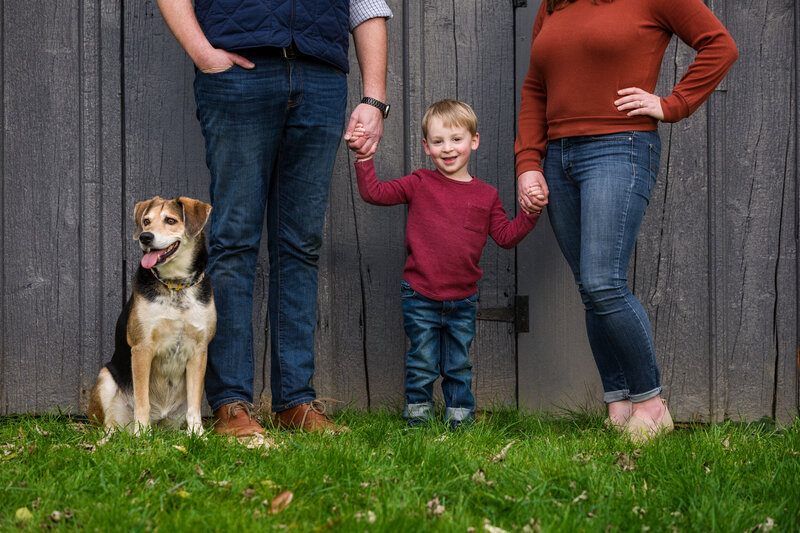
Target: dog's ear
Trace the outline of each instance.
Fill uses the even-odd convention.
[[[135,206],[134,211],[134,218],[136,225],[136,229],[132,239],[137,240],[143,231],[142,222],[144,215],[154,202],[163,201],[158,195],[148,200],[138,202]]]
[[[210,204],[194,199],[186,197],[180,197],[176,200],[183,207],[185,233],[192,238],[197,237],[203,229],[207,222],[211,212],[212,208]]]

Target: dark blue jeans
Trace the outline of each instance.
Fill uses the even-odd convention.
[[[197,114],[205,140],[207,164],[211,174],[210,195],[213,208],[208,229],[210,256],[209,267],[218,315],[217,332],[209,348],[205,391],[212,410],[232,401],[252,401],[254,368],[252,308],[255,272],[265,214],[267,218],[267,238],[269,257],[269,314],[271,357],[272,410],[282,411],[316,398],[311,382],[314,371],[314,335],[316,315],[318,259],[331,175],[344,124],[347,91],[346,76],[340,70],[306,58],[287,59],[276,55],[244,53],[256,66],[251,71],[237,66],[218,74],[197,73],[195,83]]]
[[[442,390],[446,406],[445,419],[453,423],[470,422],[474,417],[474,398],[471,391],[472,365],[467,356],[474,336],[478,297],[477,293],[463,300],[447,301],[432,300],[414,291],[406,281],[401,281],[401,296],[405,330],[411,344],[406,356],[406,394],[407,402],[404,412],[404,418],[429,419],[433,417],[433,385],[438,376],[442,376]]]
[[[550,193],[548,215],[559,245],[574,275],[584,305],[588,339],[604,386],[604,400],[608,403],[625,399],[640,402],[657,396],[662,390],[650,323],[644,309],[627,285],[627,270],[641,224],[659,170],[660,142],[657,131],[638,131],[566,138],[548,142],[544,171]]]

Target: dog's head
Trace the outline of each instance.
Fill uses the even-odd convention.
[[[145,253],[140,264],[148,269],[158,265],[163,265],[179,255],[182,247],[193,248],[193,243],[201,233],[210,215],[212,207],[208,204],[201,201],[185,197],[168,200],[157,196],[151,199],[139,202],[135,205],[134,214],[137,229],[132,238],[139,241],[140,247]]]

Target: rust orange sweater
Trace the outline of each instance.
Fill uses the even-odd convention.
[[[603,0],[577,0],[547,15],[543,1],[534,25],[529,71],[523,85],[516,149],[517,173],[540,169],[547,141],[564,137],[657,129],[657,120],[646,116],[627,117],[627,111],[618,111],[614,105],[618,90],[629,87],[638,87],[650,93],[654,93],[663,56],[673,33],[698,52],[695,59],[670,95],[660,98],[665,122],[676,122],[690,115],[704,102],[722,79],[738,56],[736,45],[722,24],[700,0],[614,0],[610,3]]]

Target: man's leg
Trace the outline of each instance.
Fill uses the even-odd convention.
[[[195,82],[197,113],[205,140],[207,163],[211,174],[210,191],[212,210],[208,231],[210,259],[209,272],[212,279],[218,317],[217,332],[209,347],[206,387],[207,399],[214,413],[216,431],[240,435],[264,431],[251,419],[249,407],[253,400],[253,338],[252,315],[254,272],[258,256],[270,176],[280,143],[288,92],[286,72],[278,57],[252,58],[256,65],[253,71],[234,66],[226,72],[215,74],[198,73]]]
[[[292,89],[284,138],[277,163],[276,173],[270,188],[268,204],[268,241],[270,261],[270,282],[269,305],[271,337],[271,375],[272,407],[276,414],[277,425],[312,430],[339,429],[324,416],[324,410],[316,401],[316,394],[311,383],[314,371],[314,337],[317,314],[318,260],[331,177],[336,154],[343,131],[347,88],[345,75],[336,69],[314,61],[299,59],[289,61]]]

